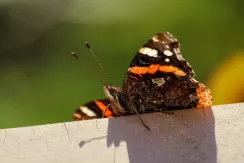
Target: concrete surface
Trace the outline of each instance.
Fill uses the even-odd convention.
[[[238,104],[220,105],[205,109],[196,109],[177,111],[173,114],[155,113],[142,116],[144,121],[152,129],[148,132],[142,125],[137,116],[130,116],[111,119],[105,119],[44,125],[19,128],[5,129],[0,130],[0,163],[102,163],[154,163],[181,162],[188,163],[192,162],[203,163],[213,163],[217,162],[226,163],[232,162],[239,163],[244,163],[244,102]]]

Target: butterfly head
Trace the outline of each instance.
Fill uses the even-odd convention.
[[[103,89],[106,97],[110,100],[111,104],[111,109],[112,107],[113,111],[117,116],[122,115],[127,111],[124,110],[126,110],[124,106],[121,101],[122,101],[121,99],[122,89],[119,87],[107,85],[103,85]]]

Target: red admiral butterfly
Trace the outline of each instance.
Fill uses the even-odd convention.
[[[179,48],[180,48],[180,44],[178,40],[172,36],[169,32],[164,32],[155,35],[145,44],[139,50],[132,61],[126,74],[122,88],[105,85],[103,86],[106,97],[106,99],[97,100],[89,102],[84,105],[79,107],[73,115],[74,120],[83,120],[106,117],[107,118],[138,114],[169,111],[182,109],[199,108],[204,108],[212,105],[212,98],[210,90],[204,85],[193,78],[194,72],[192,68],[187,61],[183,58]],[[86,45],[90,48],[88,44]]]

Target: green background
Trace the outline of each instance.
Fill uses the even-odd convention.
[[[225,0],[166,0],[162,1],[154,0],[116,0],[96,0],[78,1],[54,0],[50,1],[22,0],[14,1],[0,0],[0,128],[3,128],[71,121],[74,110],[80,105],[94,99],[99,99],[104,97],[102,86],[104,82],[99,76],[87,67],[92,66],[100,72],[100,68],[84,44],[85,40],[89,42],[109,76],[109,83],[121,86],[129,64],[139,48],[154,34],[163,31],[170,31],[181,43],[181,52],[195,70],[196,79],[206,84],[210,76],[219,64],[234,52],[243,48],[244,30],[244,1],[238,0],[229,1]],[[80,62],[76,60],[70,55],[73,50],[81,58]]]

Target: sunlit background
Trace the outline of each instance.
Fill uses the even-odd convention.
[[[108,74],[110,79],[109,84],[121,86],[128,66],[137,51],[153,34],[164,31],[170,31],[181,43],[181,50],[185,58],[190,62],[196,73],[196,79],[204,83],[212,90],[214,105],[244,101],[244,20],[244,1],[238,0],[229,1],[225,0],[187,0],[183,1],[179,0],[133,0],[101,0],[68,0],[0,0],[0,128],[14,127],[71,121],[73,112],[78,106],[94,99],[104,98],[102,87],[103,81],[100,76],[87,68],[92,66],[101,74],[99,66],[83,43],[88,41]],[[80,56],[81,60],[76,60],[70,55],[73,50]]]

